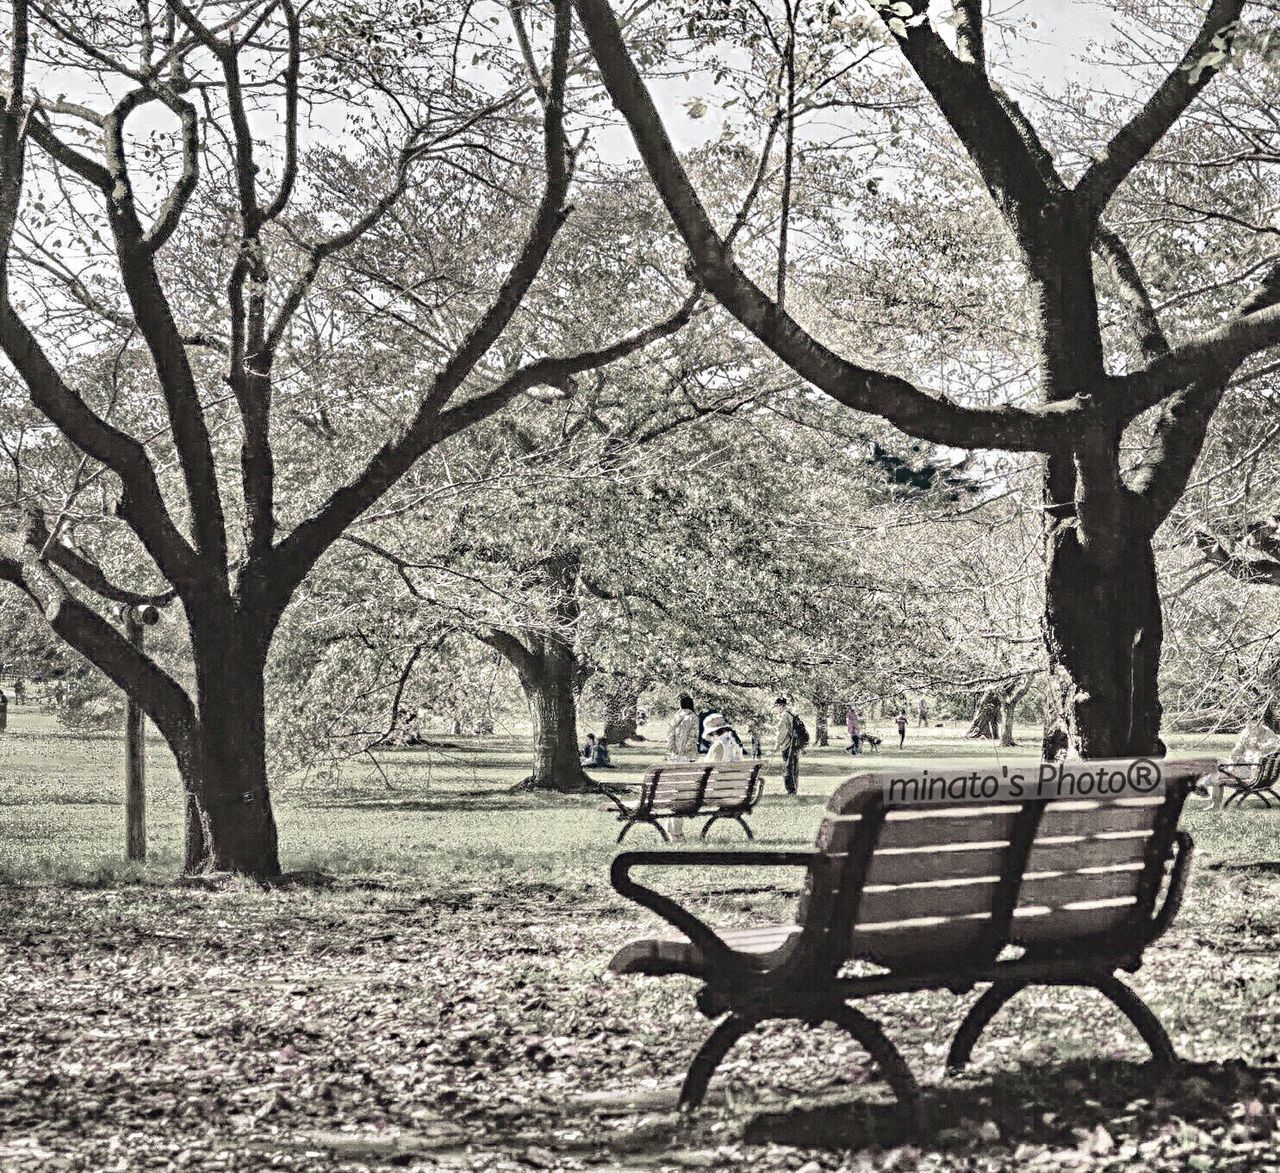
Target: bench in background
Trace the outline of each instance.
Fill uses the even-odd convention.
[[[629,806],[607,788],[599,786],[610,800],[624,824],[616,841],[621,843],[631,828],[641,822],[657,829],[664,843],[670,839],[659,820],[674,817],[708,817],[700,835],[703,840],[717,820],[732,819],[739,824],[749,840],[754,838],[746,819],[760,799],[763,788],[763,762],[738,762],[734,763],[668,763],[650,767],[641,784],[639,796],[634,806]]]

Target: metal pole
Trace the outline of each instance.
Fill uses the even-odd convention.
[[[125,797],[126,819],[126,854],[129,861],[144,861],[146,856],[145,763],[145,713],[132,698],[127,698],[125,729]],[[144,625],[136,609],[131,607],[124,612],[125,638],[141,652],[144,646]]]

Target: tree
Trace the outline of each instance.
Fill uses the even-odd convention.
[[[1111,199],[1214,79],[1228,56],[1245,0],[1213,0],[1149,96],[1075,174],[1046,145],[1022,107],[990,74],[981,0],[957,0],[954,47],[944,39],[923,4],[873,0],[887,33],[963,147],[1012,237],[1029,293],[1030,330],[1038,366],[1038,404],[969,405],[926,390],[912,381],[839,354],[777,303],[739,263],[704,205],[658,113],[607,0],[574,0],[609,96],[622,115],[702,283],[738,321],[797,374],[848,407],[880,416],[911,435],[943,444],[1041,454],[1045,461],[1044,506],[1047,525],[1045,628],[1051,681],[1045,752],[1068,748],[1087,757],[1161,753],[1158,674],[1163,628],[1152,538],[1186,487],[1209,421],[1229,381],[1245,361],[1280,342],[1280,266],[1257,266],[1258,287],[1209,328],[1171,340],[1126,242],[1106,219]],[[1141,338],[1140,359],[1125,371],[1108,361],[1094,271],[1095,255],[1108,267]],[[1143,461],[1128,471],[1120,458],[1126,434],[1149,413],[1155,413]]]
[[[109,580],[98,557],[66,539],[66,520],[29,506],[0,544],[0,576],[28,597],[54,632],[139,702],[175,753],[188,798],[187,869],[229,869],[269,879],[281,870],[266,767],[264,681],[273,635],[297,588],[334,543],[432,448],[536,387],[566,384],[576,374],[633,351],[653,337],[645,330],[602,349],[500,364],[502,334],[542,270],[566,218],[576,153],[565,135],[565,95],[570,66],[570,9],[556,5],[546,68],[536,62],[536,38],[513,9],[520,55],[471,28],[467,4],[440,14],[388,5],[352,13],[343,5],[297,8],[289,1],[191,7],[181,1],[104,11],[88,3],[38,7],[11,0],[7,73],[0,105],[0,346],[34,406],[80,456],[94,477],[119,485],[115,516],[165,585],[133,590]],[[393,223],[398,202],[415,185],[471,176],[468,198],[446,204],[451,215],[484,208],[490,191],[538,192],[517,202],[521,231],[508,256],[499,246],[489,268],[504,274],[476,296],[442,306],[450,342],[399,413],[384,415],[344,481],[317,504],[286,463],[289,432],[276,412],[283,380],[322,379],[323,358],[339,364],[360,348],[358,322],[317,340],[309,299],[326,268],[372,230]],[[191,688],[125,642],[87,598],[122,603],[177,601],[185,619],[194,678]],[[304,140],[335,100],[347,106],[346,147],[373,166],[390,157],[377,194],[344,222],[318,197],[340,154]],[[128,362],[127,403],[104,398],[80,378],[74,355],[92,340],[111,340]],[[456,66],[464,37],[488,66],[492,91],[462,79]],[[81,79],[84,102],[48,94],[69,74]],[[238,470],[221,461],[227,432],[239,437]],[[51,330],[72,310],[82,315],[69,329]]]

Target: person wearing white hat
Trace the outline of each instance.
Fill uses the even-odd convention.
[[[732,725],[720,712],[707,715],[703,723],[703,736],[710,744],[703,759],[708,762],[739,762],[743,760],[743,747],[735,733]]]

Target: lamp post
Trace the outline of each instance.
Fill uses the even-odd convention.
[[[145,713],[133,699],[127,696],[125,726],[125,780],[126,856],[129,861],[144,861],[146,857],[145,760]],[[120,612],[124,625],[125,637],[131,645],[140,651],[144,649],[144,629],[159,622],[159,611],[152,605],[137,606],[121,605]]]

